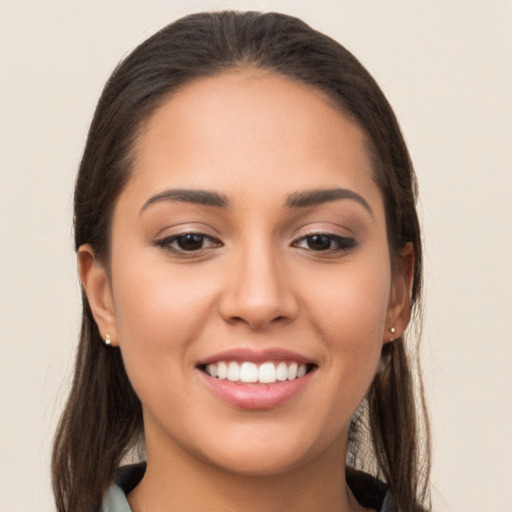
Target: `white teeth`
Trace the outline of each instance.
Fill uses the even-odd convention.
[[[288,368],[285,362],[282,362],[278,364],[276,371],[276,376],[277,380],[282,381],[284,381],[288,379]]]
[[[258,382],[258,370],[257,365],[251,362],[244,362],[240,367],[240,381],[245,382],[249,382],[251,383]]]
[[[227,378],[227,374],[228,372],[226,363],[221,361],[216,365],[209,365],[212,366],[217,366],[217,368],[218,378],[223,380]],[[211,372],[210,374],[213,376]]]
[[[213,377],[217,377],[218,375],[218,366],[214,364],[212,365],[208,365],[208,373]]]
[[[259,366],[252,362],[247,361],[240,364],[234,361],[219,361],[219,362],[206,365],[206,373],[213,377],[223,380],[228,380],[232,382],[259,383],[271,384],[277,381],[283,382],[287,380],[293,380],[304,376],[307,372],[307,365],[295,362],[287,363],[283,361],[278,363],[270,362],[264,362]]]
[[[288,368],[288,380],[294,380],[297,376],[298,364],[296,363],[292,363]]]
[[[228,380],[233,382],[237,382],[240,378],[240,367],[238,363],[231,361],[228,366],[227,379]]]
[[[276,371],[274,363],[270,362],[267,362],[262,364],[259,368],[259,383],[274,383],[276,380]]]

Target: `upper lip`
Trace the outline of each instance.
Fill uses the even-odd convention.
[[[246,361],[256,363],[262,363],[270,361],[293,361],[305,364],[315,364],[310,358],[296,352],[284,349],[276,348],[261,350],[257,350],[246,348],[234,348],[214,354],[197,362],[197,366],[201,366],[223,361],[237,361],[242,362]]]

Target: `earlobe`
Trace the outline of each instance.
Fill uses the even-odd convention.
[[[108,340],[110,345],[117,345],[117,336],[114,307],[111,286],[107,270],[104,265],[97,257],[94,251],[90,245],[86,244],[79,247],[77,254],[79,276],[91,310],[103,340]]]
[[[411,312],[411,294],[413,282],[414,270],[414,250],[411,243],[407,243],[402,250],[400,256],[399,260],[394,269],[391,288],[390,301],[389,300],[383,343],[389,342],[401,336],[405,330],[410,320]]]

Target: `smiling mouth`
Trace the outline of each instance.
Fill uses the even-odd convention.
[[[314,369],[317,365],[301,363],[294,361],[282,361],[276,362],[272,361],[268,361],[258,364],[248,361],[241,362],[233,361],[217,361],[217,362],[199,366],[199,369],[211,377],[220,380],[226,380],[234,383],[245,384],[251,383],[270,384],[296,380],[301,378]]]

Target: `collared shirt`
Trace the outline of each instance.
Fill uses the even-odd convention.
[[[396,508],[393,501],[391,494],[387,492],[385,484],[364,473],[347,468],[347,482],[353,493],[360,504],[366,507],[375,509],[379,512],[396,512]],[[143,477],[146,467],[145,463],[141,463],[121,467],[116,478],[116,483],[111,486],[106,495],[103,502],[101,512],[132,512],[126,497],[129,492],[131,492]]]

